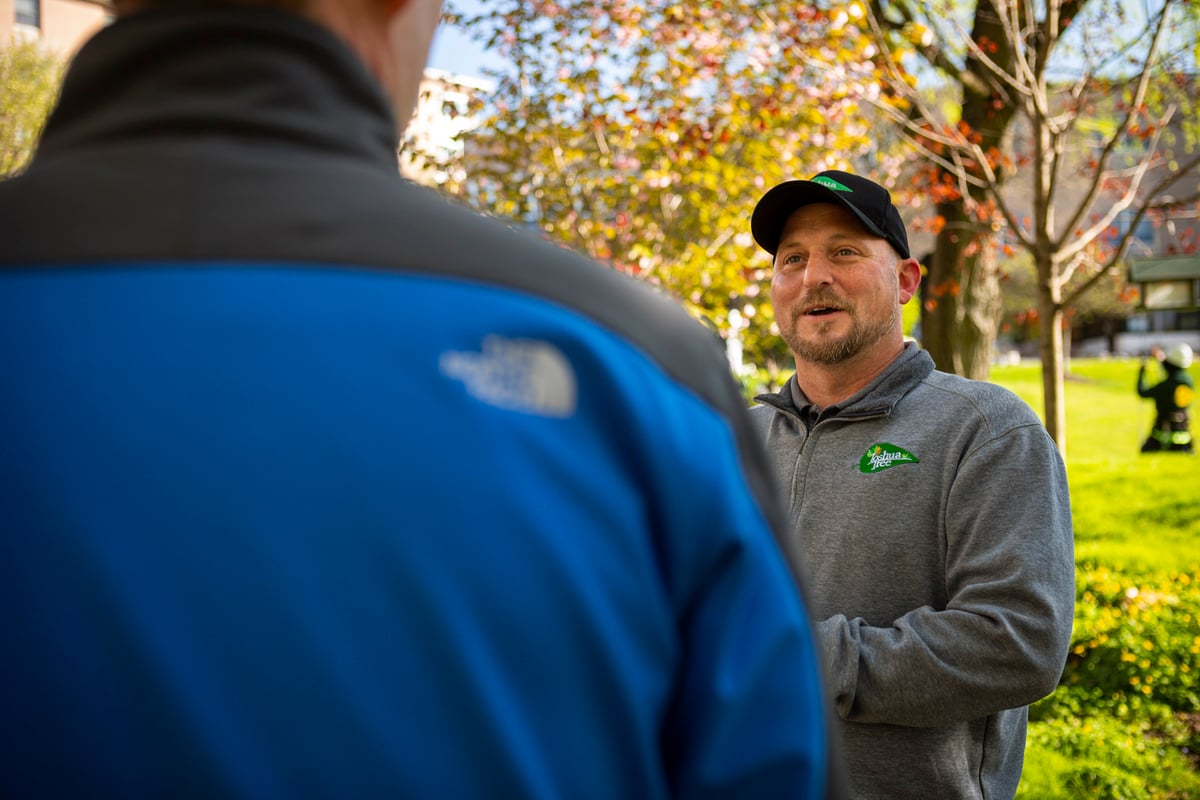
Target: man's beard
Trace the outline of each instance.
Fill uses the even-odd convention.
[[[882,339],[894,330],[897,324],[898,308],[883,318],[863,320],[859,317],[855,307],[828,289],[819,289],[812,292],[794,306],[794,311],[789,315],[788,326],[780,333],[783,339],[798,360],[821,365],[835,365],[848,360]],[[802,309],[823,304],[840,309],[851,317],[851,328],[839,337],[826,336],[832,322],[819,322],[816,326],[816,335],[809,338],[802,338],[797,331],[796,323],[804,314]]]

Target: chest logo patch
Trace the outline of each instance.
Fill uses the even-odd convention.
[[[893,444],[880,442],[869,446],[859,462],[859,471],[865,474],[873,474],[901,464],[912,463],[919,463],[919,459],[904,449]]]

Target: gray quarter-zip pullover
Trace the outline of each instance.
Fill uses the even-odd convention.
[[[806,399],[793,376],[780,393],[759,396],[752,412],[790,502],[791,545],[808,566],[811,601],[825,654],[830,689],[841,723],[853,797],[868,799],[1013,798],[1022,770],[1028,704],[1052,692],[1060,677],[1070,643],[1074,601],[1073,536],[1065,467],[1042,423],[1026,403],[1004,388],[935,371],[930,355],[910,344],[874,382],[846,401],[817,411]]]

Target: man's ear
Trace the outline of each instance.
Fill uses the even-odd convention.
[[[900,305],[904,305],[916,294],[921,278],[921,268],[917,260],[913,258],[901,259],[898,265],[898,280]]]

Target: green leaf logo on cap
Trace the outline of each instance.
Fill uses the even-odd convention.
[[[859,464],[860,473],[869,474],[876,473],[900,464],[911,463],[919,463],[919,459],[904,449],[889,443],[878,443],[869,447],[861,458]]]
[[[853,193],[851,189],[840,183],[826,176],[817,176],[811,181],[832,190]]]

